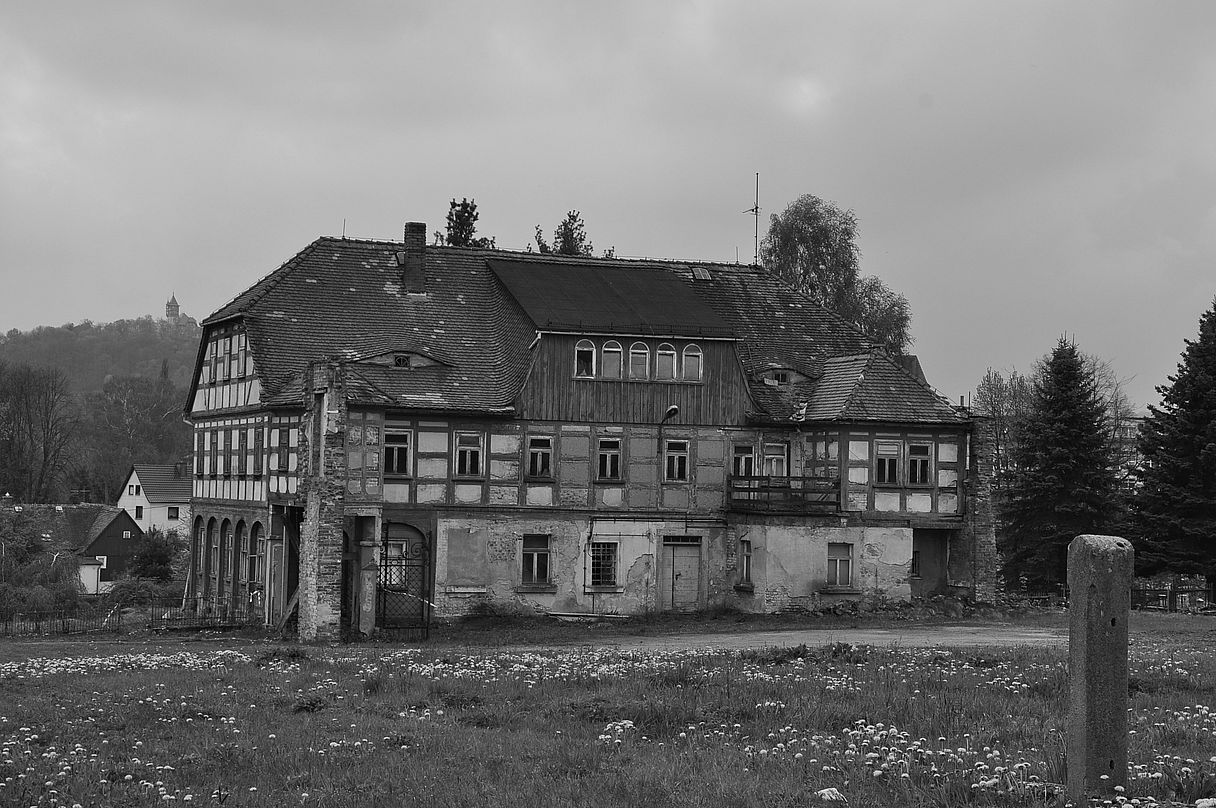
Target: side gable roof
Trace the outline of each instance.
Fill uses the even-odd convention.
[[[180,466],[172,465],[135,464],[132,470],[139,480],[144,495],[150,503],[160,504],[165,503],[187,502],[192,497],[192,486],[191,477],[183,471]]]
[[[809,400],[805,420],[874,421],[901,423],[927,422],[940,423],[961,423],[969,420],[928,385],[913,375],[899,359],[879,348],[863,355],[836,357],[825,363],[825,371]]]

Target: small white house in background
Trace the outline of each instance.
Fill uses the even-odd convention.
[[[135,464],[130,471],[116,504],[120,508],[126,511],[145,533],[153,529],[159,529],[163,532],[177,531],[180,527],[184,533],[189,523],[192,488],[191,478],[184,466],[174,465]]]

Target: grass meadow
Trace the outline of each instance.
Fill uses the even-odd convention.
[[[1063,649],[877,648],[844,644],[749,651],[630,652],[569,645],[538,652],[435,645],[308,647],[232,638],[226,643],[161,642],[150,644],[25,643],[0,651],[0,806],[148,806],[175,803],[214,806],[766,806],[828,805],[816,792],[834,788],[853,806],[1063,805],[1067,659]],[[1216,795],[1216,654],[1195,636],[1137,635],[1131,652],[1130,778],[1127,790],[1108,804],[1187,804]]]

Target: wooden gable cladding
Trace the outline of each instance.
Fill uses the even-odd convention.
[[[649,424],[659,423],[670,405],[679,406],[678,424],[743,425],[750,402],[733,341],[545,333],[536,345],[531,371],[518,402],[520,417],[550,421]],[[649,367],[646,379],[630,378],[630,347],[635,344],[647,346]],[[670,345],[676,356],[675,380],[655,379],[660,346]],[[621,346],[621,378],[604,377],[604,346],[612,341]],[[700,380],[682,380],[682,363],[689,347],[700,350]],[[590,373],[577,365],[576,350],[580,344],[593,346],[594,364]]]

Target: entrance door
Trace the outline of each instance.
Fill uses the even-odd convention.
[[[665,537],[663,548],[663,568],[661,572],[661,593],[662,607],[676,611],[694,611],[700,606],[701,574],[701,552],[700,537]]]
[[[917,528],[913,530],[912,554],[909,579],[911,595],[915,597],[926,597],[946,591],[948,578],[949,540],[953,531],[941,529],[923,529]]]
[[[386,522],[381,549],[377,595],[377,614],[376,625],[378,629],[408,629],[425,637],[429,630],[432,603],[431,544],[427,535],[414,526],[402,523]]]
[[[269,552],[268,573],[266,583],[266,617],[269,624],[277,623],[282,613],[281,597],[283,556],[283,545],[281,541],[268,542]]]

